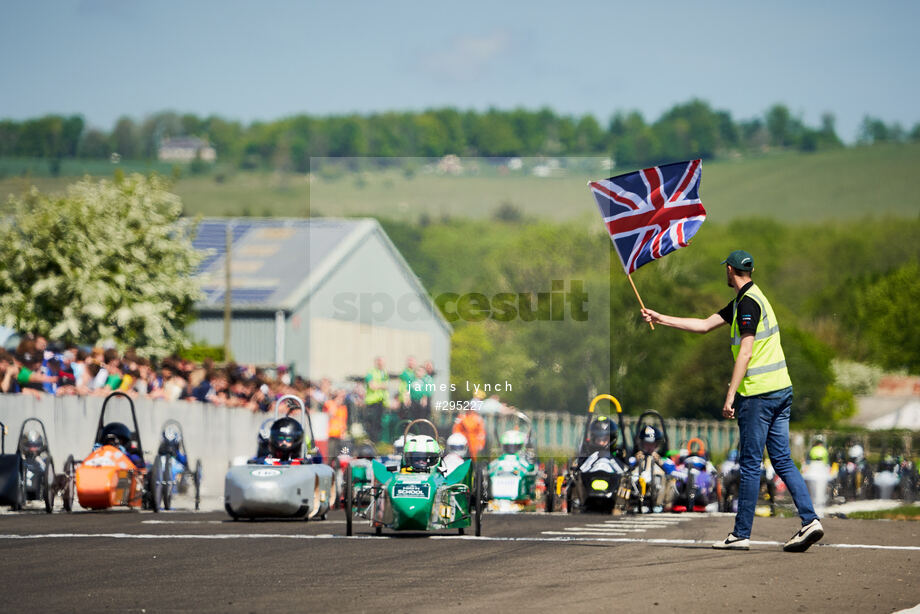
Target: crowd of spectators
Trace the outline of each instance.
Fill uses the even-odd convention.
[[[241,407],[257,412],[268,412],[275,398],[289,393],[322,404],[326,395],[331,393],[329,383],[324,380],[319,387],[300,377],[291,377],[283,366],[271,371],[234,363],[218,366],[209,358],[197,364],[176,355],[154,362],[130,349],[122,353],[112,348],[84,348],[48,342],[43,336],[26,335],[13,353],[0,348],[0,392],[60,396],[75,395],[104,396],[114,391],[121,391],[131,396],[174,401],[197,401],[232,407]]]
[[[354,376],[345,384],[334,385],[327,377],[315,382],[291,373],[283,366],[267,370],[232,362],[218,365],[208,358],[199,364],[175,355],[155,362],[129,349],[121,353],[113,348],[88,348],[51,342],[39,335],[25,335],[14,352],[0,349],[0,393],[19,393],[37,396],[54,395],[104,396],[118,390],[134,397],[172,401],[195,401],[263,413],[271,411],[275,400],[284,395],[294,395],[305,400],[315,426],[332,440],[366,436],[375,441],[393,440],[400,426],[408,420],[427,418],[446,426],[457,416],[433,411],[432,400],[435,390],[435,367],[430,361],[420,364],[411,356],[400,373],[387,372],[382,358],[377,358],[373,367],[364,377]],[[496,396],[484,403],[498,403]],[[473,402],[483,403],[482,396]]]

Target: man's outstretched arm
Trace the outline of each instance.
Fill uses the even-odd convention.
[[[665,315],[652,310],[643,308],[641,311],[646,322],[650,322],[654,324],[660,324],[682,330],[699,333],[707,333],[714,329],[726,324],[725,320],[717,313],[713,314],[706,319],[696,318],[687,318]]]

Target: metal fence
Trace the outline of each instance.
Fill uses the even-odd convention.
[[[540,454],[570,456],[585,431],[586,416],[566,413],[544,412],[529,412],[528,416],[533,422],[537,448]],[[702,439],[713,454],[724,454],[737,444],[738,430],[735,422],[708,420],[665,419],[665,425],[671,447],[675,448],[694,438]],[[496,434],[513,427],[514,417],[502,415],[483,415],[489,439],[494,441]],[[623,415],[623,426],[629,434],[630,446],[639,416]],[[438,415],[439,430],[449,433],[454,414]]]
[[[861,444],[867,455],[874,458],[888,454],[910,456],[920,452],[920,431],[891,430],[869,431],[862,429],[841,429],[805,430],[795,429],[790,434],[790,442],[793,459],[802,461],[817,434],[822,434],[830,448],[843,449],[855,443]],[[586,421],[585,415],[548,412],[529,412],[528,416],[533,422],[537,448],[540,455],[567,456],[572,455],[578,442],[583,435]],[[671,448],[683,447],[691,438],[699,438],[705,442],[710,453],[721,457],[737,445],[739,435],[737,425],[735,421],[699,420],[665,418],[665,424]],[[484,415],[489,440],[493,442],[497,434],[513,427],[514,418],[502,415]],[[623,415],[624,427],[630,435],[629,442],[631,446],[638,417]],[[450,425],[455,415],[439,415],[439,428],[445,433],[450,433]]]

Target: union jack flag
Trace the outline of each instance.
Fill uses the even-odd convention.
[[[612,241],[627,274],[650,262],[687,245],[707,216],[698,195],[701,176],[701,159],[691,161],[662,165],[589,183],[603,217]]]

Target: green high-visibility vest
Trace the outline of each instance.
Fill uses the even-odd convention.
[[[738,389],[738,393],[744,396],[758,395],[783,389],[792,385],[781,344],[778,324],[770,303],[755,283],[746,292],[737,296],[733,304],[731,330],[731,350],[736,361],[740,349],[741,337],[736,317],[738,303],[744,295],[754,299],[760,307],[761,314],[754,337],[753,352],[744,377]]]
[[[365,396],[365,403],[368,405],[384,402],[387,398],[387,388],[375,390],[367,386]],[[376,369],[372,369],[366,378],[367,385],[372,382],[387,382],[389,378],[387,373],[381,370]]]

